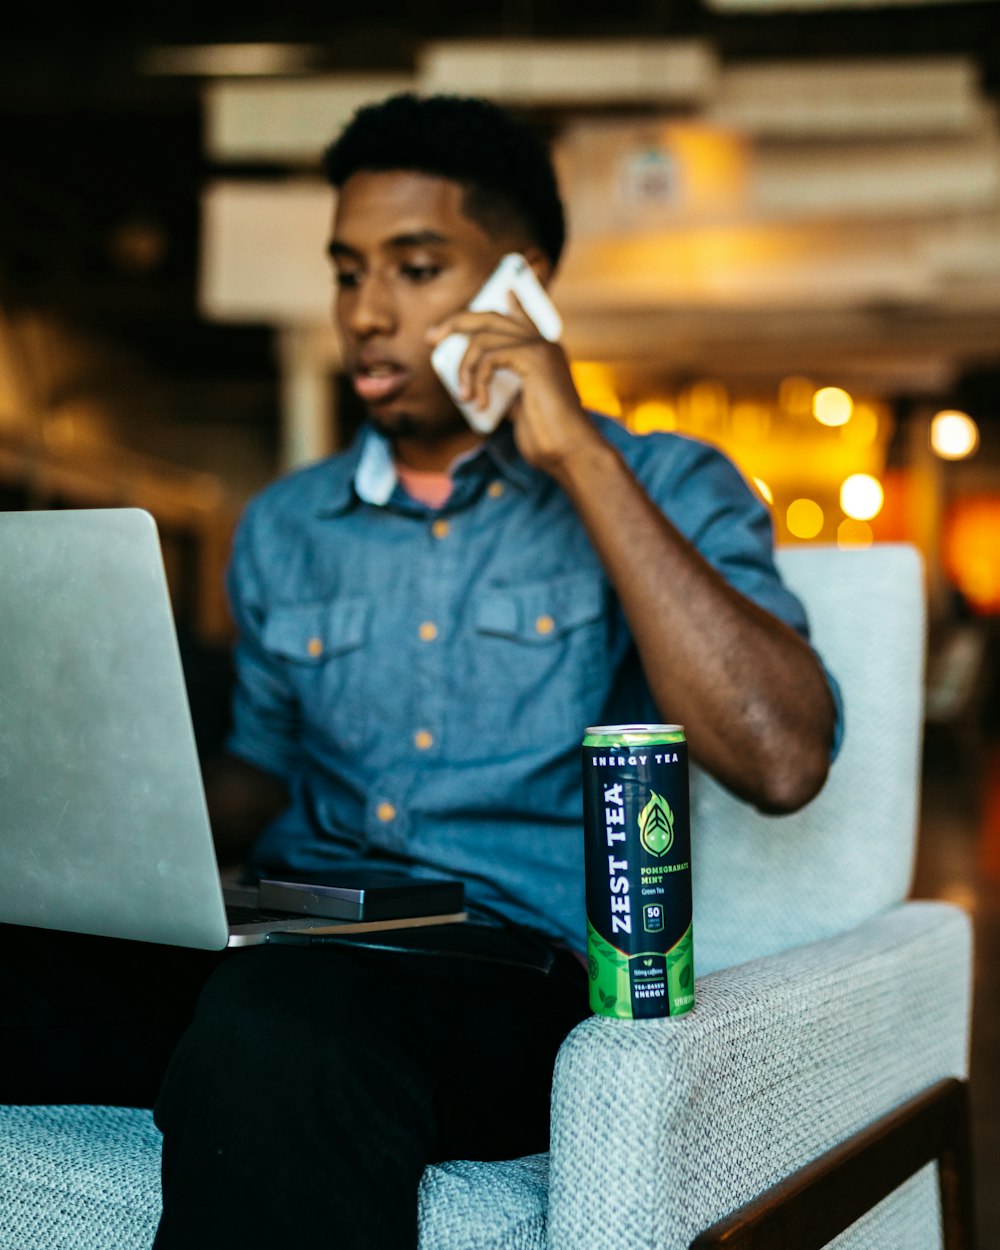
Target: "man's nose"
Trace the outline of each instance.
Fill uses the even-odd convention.
[[[396,314],[393,300],[387,283],[377,275],[370,274],[361,279],[352,292],[348,313],[349,328],[359,338],[365,338],[377,333],[389,333],[395,328]]]

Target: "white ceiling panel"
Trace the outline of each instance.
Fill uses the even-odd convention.
[[[509,40],[498,41],[460,40],[426,44],[419,54],[417,76],[420,89],[429,92],[453,92],[483,95],[507,104],[554,105],[558,104],[687,103],[704,101],[715,91],[719,60],[709,43],[699,40]]]
[[[917,56],[858,60],[764,61],[727,66],[719,81],[717,93],[706,109],[706,119],[760,136],[821,137],[880,135],[926,135],[964,133],[981,124],[987,106],[980,89],[978,68],[970,58]]]

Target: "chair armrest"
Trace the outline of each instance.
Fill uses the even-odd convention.
[[[907,903],[847,933],[712,974],[698,981],[696,1010],[673,1020],[627,1022],[590,1018],[569,1034],[559,1055],[554,1079],[549,1218],[549,1250],[683,1249],[700,1231],[942,1077],[966,1075],[971,1001],[971,929],[965,913],[945,903]]]
[[[931,1238],[938,1204],[942,1209],[941,1230],[946,1250],[970,1250],[974,1243],[968,1084],[956,1078],[946,1078],[814,1160],[695,1238],[689,1250],[823,1250],[855,1237],[864,1237],[863,1246],[892,1244],[910,1246]],[[904,1192],[936,1163],[939,1174],[939,1199],[910,1236],[874,1237],[872,1224],[892,1207],[903,1206]],[[917,1202],[924,1195],[912,1194]]]

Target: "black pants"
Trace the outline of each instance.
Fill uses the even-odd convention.
[[[164,1136],[164,1213],[156,1243],[157,1250],[242,1247],[250,1240],[308,1245],[306,1238],[343,1250],[405,1250],[416,1245],[417,1186],[426,1163],[446,1158],[509,1158],[547,1148],[549,1090],[555,1053],[566,1032],[586,1014],[585,973],[572,955],[557,951],[549,973],[465,956],[374,950],[340,944],[318,947],[259,947],[222,956],[45,934],[39,945],[89,951],[84,963],[105,951],[99,975],[68,954],[48,968],[70,1001],[53,1003],[44,978],[9,1002],[19,1010],[18,1055],[27,1064],[17,1081],[0,1082],[0,1101],[145,1102],[168,1064],[154,1110]],[[506,938],[498,934],[495,953],[504,958]]]

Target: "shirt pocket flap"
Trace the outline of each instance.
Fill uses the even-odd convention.
[[[556,577],[544,582],[491,589],[478,596],[474,617],[476,629],[481,633],[506,638],[527,644],[545,644],[561,638],[578,627],[599,619],[603,614],[604,585],[600,578],[589,572]]]
[[[289,605],[274,608],[265,622],[262,638],[263,644],[268,650],[286,659],[301,663],[318,664],[329,658],[358,648],[366,641],[371,606],[369,598],[357,596],[338,599],[332,603]]]

